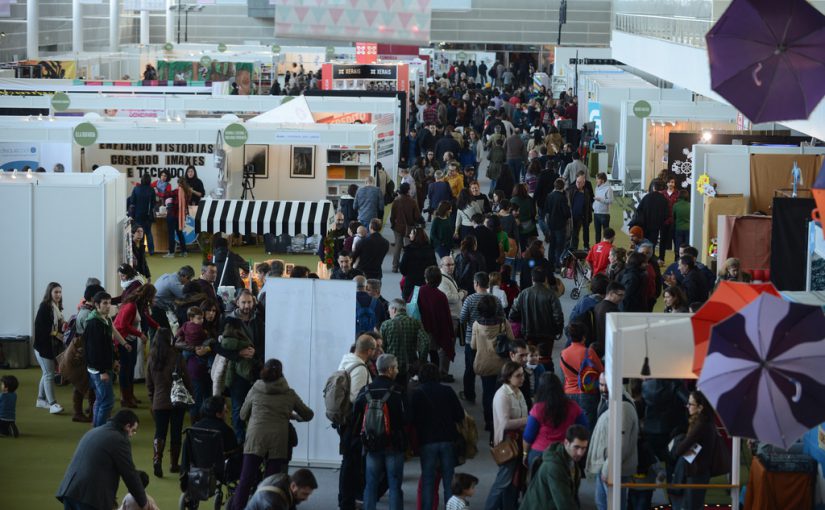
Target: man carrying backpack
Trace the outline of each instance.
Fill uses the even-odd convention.
[[[406,446],[406,439],[404,428],[406,422],[404,398],[394,382],[399,372],[398,360],[393,354],[382,354],[376,362],[379,375],[362,390],[355,403],[353,423],[360,424],[361,441],[366,458],[366,485],[364,491],[363,505],[364,510],[375,510],[378,496],[378,487],[382,476],[386,473],[389,490],[389,510],[401,510],[403,506],[403,496],[402,487],[404,458]]]
[[[338,431],[341,440],[340,449],[342,460],[339,476],[339,510],[355,510],[355,499],[362,499],[361,464],[362,445],[360,438],[361,423],[353,421],[353,405],[362,389],[372,381],[368,365],[376,349],[376,341],[370,335],[360,335],[356,342],[354,352],[345,354],[340,363],[337,372],[330,378],[334,387],[325,391],[325,402],[328,418],[331,410],[337,415],[332,417],[333,425]]]
[[[378,299],[371,296],[367,291],[367,279],[363,276],[358,275],[353,279],[356,283],[356,306],[355,335],[370,331],[376,330],[376,327],[388,319],[384,308]]]
[[[599,388],[598,384],[599,376],[604,370],[603,364],[594,350],[585,346],[585,327],[581,322],[573,321],[568,325],[568,331],[572,344],[560,353],[560,367],[564,376],[564,392],[572,400],[577,402],[586,415],[590,431],[595,426],[597,409],[599,401]]]

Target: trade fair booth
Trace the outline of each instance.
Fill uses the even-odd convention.
[[[640,313],[609,313],[606,320],[605,376],[609,390],[608,473],[608,508],[616,509],[621,508],[621,491],[616,489],[620,486],[622,462],[622,404],[623,378],[682,379],[697,379],[696,374],[692,371],[694,356],[694,341],[690,318],[691,314]],[[733,510],[739,509],[740,470],[740,438],[732,437],[730,483],[717,486],[730,491]],[[643,362],[650,370],[642,376]],[[642,488],[640,484],[629,484]]]
[[[0,337],[4,340],[21,338],[27,340],[33,336],[34,314],[49,282],[57,281],[63,286],[63,297],[67,309],[73,309],[83,296],[86,279],[92,277],[100,279],[104,288],[118,289],[117,267],[123,261],[127,242],[126,193],[126,178],[122,173],[110,167],[100,167],[95,172],[70,174],[5,172],[0,173],[0,214],[4,218],[3,233],[4,250],[0,250],[0,263],[5,268],[4,281],[8,290],[0,295]],[[25,352],[30,353],[29,343]]]
[[[709,265],[716,259],[711,257],[713,241],[717,238],[720,216],[726,215],[740,217],[750,213],[764,214],[772,218],[773,224],[770,240],[770,267],[750,268],[743,264],[743,269],[770,269],[773,282],[781,290],[804,290],[806,254],[808,234],[807,222],[814,206],[808,190],[813,183],[821,166],[825,147],[781,147],[734,145],[715,145],[695,144],[692,151],[690,244],[699,248],[700,259]],[[798,196],[794,197],[794,164],[799,169]],[[759,245],[764,249],[768,240],[762,240]]]

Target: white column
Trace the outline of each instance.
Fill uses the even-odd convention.
[[[83,34],[82,11],[81,13],[82,5],[80,0],[72,0],[72,21],[73,19],[72,28],[72,51],[75,53],[79,53],[83,51],[83,41],[84,39]]]
[[[110,52],[115,53],[119,51],[119,33],[120,27],[119,23],[120,17],[119,0],[109,0],[109,30]]]
[[[140,45],[148,45],[150,40],[150,14],[148,10],[140,10]]]
[[[37,59],[39,56],[39,6],[37,1],[33,0],[29,0],[27,3],[27,49],[26,54],[28,59]]]
[[[174,0],[166,0],[165,30],[165,38],[164,43],[169,42],[175,42],[174,29],[174,13],[173,9],[174,5]]]

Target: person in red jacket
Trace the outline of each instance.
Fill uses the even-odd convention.
[[[131,408],[137,408],[138,401],[134,395],[134,371],[137,360],[138,340],[148,343],[147,338],[142,329],[150,328],[159,329],[159,324],[154,321],[149,312],[149,308],[153,301],[156,293],[155,286],[147,283],[131,294],[125,299],[114,321],[114,328],[126,341],[130,348],[119,345],[120,372],[121,406]]]
[[[439,356],[445,356],[452,362],[455,354],[453,323],[448,301],[446,295],[438,289],[442,279],[441,270],[435,265],[425,268],[425,285],[420,287],[418,297],[418,306],[424,328],[431,338],[430,349],[430,358],[435,365],[439,367]],[[442,378],[447,379],[448,373],[441,373]]]
[[[592,246],[587,256],[586,261],[590,265],[592,272],[591,279],[594,275],[606,272],[609,262],[609,257],[615,236],[615,231],[609,227],[604,230],[602,241]]]

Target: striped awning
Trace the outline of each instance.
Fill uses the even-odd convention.
[[[325,235],[329,218],[334,211],[330,201],[293,201],[205,199],[200,202],[195,219],[195,231],[200,232],[235,234],[281,235],[285,233],[292,236],[302,234],[309,236],[317,234]]]

